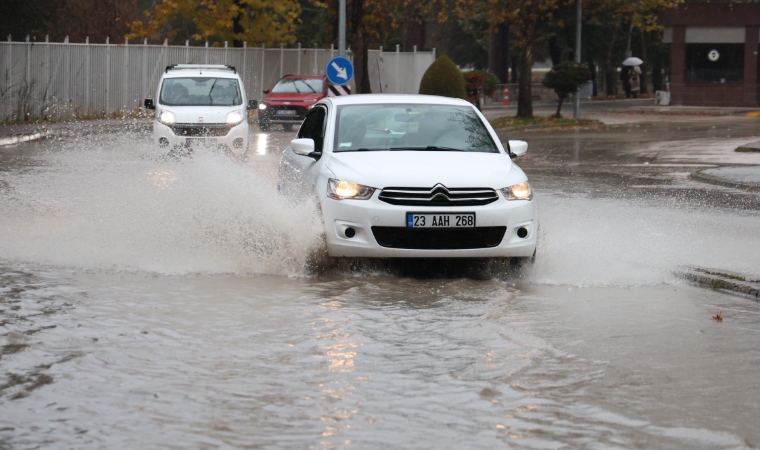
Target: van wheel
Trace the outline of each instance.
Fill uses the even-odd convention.
[[[283,127],[284,131],[288,132],[292,131],[293,127],[293,125],[291,124],[284,124]]]
[[[262,131],[269,131],[270,129],[271,124],[268,122],[261,122],[260,120],[259,125],[259,129]]]

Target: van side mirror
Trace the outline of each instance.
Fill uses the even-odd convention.
[[[152,110],[156,109],[153,99],[144,99],[144,107],[147,109],[152,109]]]
[[[528,149],[528,143],[524,141],[520,140],[508,140],[508,147],[509,157],[513,158],[522,156],[526,154]]]
[[[258,100],[249,100],[248,103],[247,109],[250,110],[257,110],[258,108]]]
[[[322,153],[314,152],[315,147],[315,143],[313,139],[309,138],[299,138],[291,141],[291,148],[295,154],[303,156],[312,157],[318,160]]]
[[[263,89],[263,91],[261,91],[265,94],[269,94],[270,93],[270,89]]]

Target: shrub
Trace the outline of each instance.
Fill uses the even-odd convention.
[[[490,72],[478,70],[474,70],[469,72],[465,72],[464,75],[468,90],[472,89],[471,84],[473,81],[478,82],[477,89],[482,89],[485,96],[492,96],[500,83],[499,78],[494,74]]]
[[[443,55],[436,59],[426,71],[423,76],[421,81],[419,93],[429,95],[435,95],[455,98],[466,99],[466,95],[465,80],[457,66],[447,56]]]
[[[553,67],[546,75],[542,83],[546,87],[554,90],[559,99],[559,103],[555,118],[561,117],[560,112],[563,102],[569,95],[577,92],[581,86],[591,78],[591,72],[584,66],[575,62],[564,62]]]

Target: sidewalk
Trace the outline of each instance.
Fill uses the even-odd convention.
[[[723,167],[700,170],[692,173],[689,177],[694,180],[733,188],[760,192],[760,166],[739,166],[737,167]]]

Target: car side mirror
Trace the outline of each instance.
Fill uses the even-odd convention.
[[[311,157],[317,159],[321,156],[321,153],[315,152],[315,143],[313,139],[309,138],[299,138],[291,141],[291,148],[295,154],[303,156]]]
[[[250,110],[257,110],[258,108],[258,100],[249,100],[248,103],[247,109]]]
[[[154,110],[156,109],[153,99],[144,99],[144,106],[146,109],[150,109]]]
[[[524,141],[520,140],[508,140],[508,149],[510,157],[514,158],[522,156],[526,154],[528,149],[528,143]]]
[[[269,94],[270,93],[270,89],[264,89],[262,92],[265,94]]]

